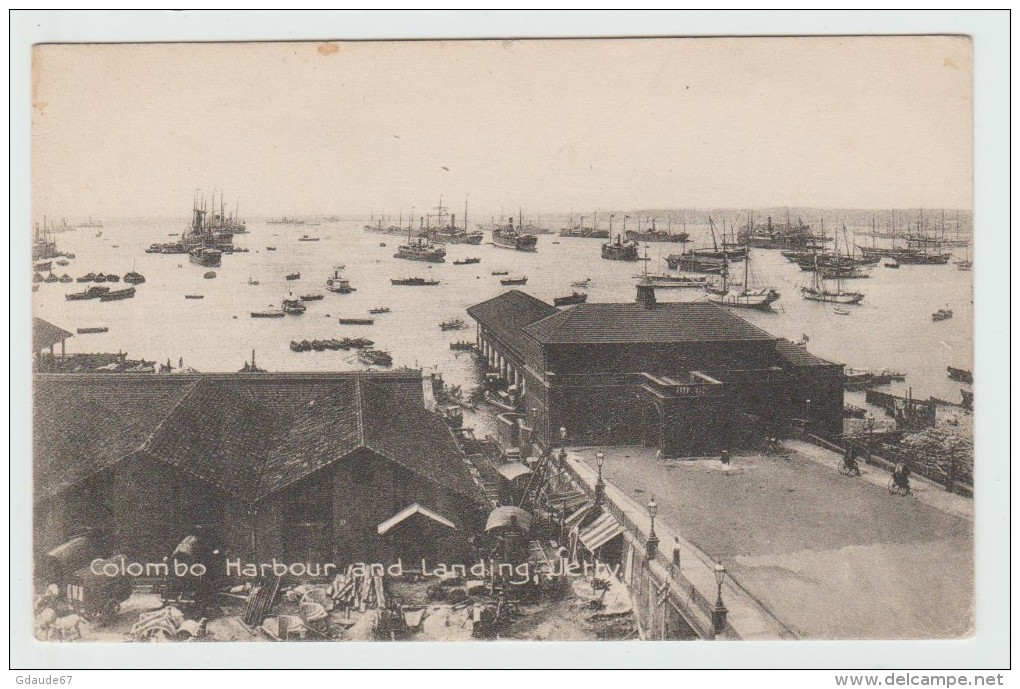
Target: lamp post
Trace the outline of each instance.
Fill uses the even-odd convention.
[[[596,461],[598,473],[595,485],[595,499],[594,503],[596,507],[603,507],[604,501],[605,485],[602,474],[602,470],[605,459],[605,454],[602,452],[596,452]]]
[[[722,563],[716,563],[714,569],[714,573],[717,585],[717,599],[712,610],[712,621],[714,634],[717,636],[723,633],[726,623],[726,618],[728,611],[723,602],[721,592],[726,573],[725,568]]]
[[[806,404],[806,414],[805,427],[808,433],[812,432],[811,431],[811,402],[810,398],[805,400]]]
[[[874,447],[874,443],[873,436],[875,424],[875,419],[874,415],[871,411],[867,411],[865,418],[865,422],[868,432],[868,448],[865,460],[870,464],[870,459],[871,453]]]
[[[658,506],[653,496],[647,505],[650,518],[650,530],[648,539],[646,545],[646,554],[649,560],[654,559],[658,550],[659,540],[655,532],[655,520]]]

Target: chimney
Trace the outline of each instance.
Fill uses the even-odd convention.
[[[637,285],[636,303],[647,309],[652,307],[656,304],[655,289],[654,284],[647,280],[641,280]]]

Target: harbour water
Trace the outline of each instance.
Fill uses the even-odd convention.
[[[291,352],[290,340],[366,337],[393,355],[394,365],[442,371],[445,381],[469,388],[478,383],[478,369],[470,353],[450,351],[450,342],[475,339],[475,330],[464,309],[506,291],[494,269],[529,278],[525,286],[515,287],[546,301],[572,293],[571,282],[591,278],[589,302],[632,301],[636,277],[645,264],[602,260],[599,240],[540,235],[537,252],[525,253],[494,247],[487,232],[482,246],[447,245],[447,263],[433,264],[395,259],[393,255],[404,238],[363,231],[364,221],[323,222],[320,226],[289,226],[249,220],[247,234],[235,235],[235,245],[250,251],[225,255],[214,279],[202,278],[207,269],[191,263],[186,255],[145,254],[144,249],[154,242],[168,242],[187,230],[185,219],[107,220],[100,238],[91,227],[55,235],[60,249],[77,255],[67,267],[53,266],[55,274],[76,278],[89,272],[123,274],[133,269],[146,276],[134,299],[112,302],[64,300],[65,293],[84,290],[84,283],[45,283],[33,294],[34,314],[74,333],[79,327],[109,326],[108,333],[75,336],[67,341],[67,352],[126,352],[130,358],[189,366],[201,372],[237,371],[255,349],[257,364],[268,371],[327,371],[365,368],[352,351]],[[906,380],[881,389],[960,402],[960,384],[947,379],[946,366],[970,369],[973,355],[972,272],[958,271],[955,265],[874,267],[868,279],[847,281],[846,287],[867,293],[862,305],[846,307],[850,315],[838,315],[832,305],[803,300],[798,289],[812,278],[774,250],[752,249],[752,286],[772,286],[782,294],[772,313],[738,309],[737,313],[772,334],[796,340],[807,334],[811,353],[855,368],[890,369],[907,373]],[[308,302],[305,314],[275,319],[251,319],[250,311],[280,305],[283,297],[322,293],[323,300]],[[648,272],[666,272],[665,255],[682,250],[680,244],[647,244]],[[344,295],[328,292],[323,285],[338,264],[357,291]],[[373,307],[390,307],[369,326],[338,325],[339,317],[366,317]],[[659,290],[660,301],[705,299],[698,289]],[[441,280],[436,287],[394,287],[389,280],[416,276]],[[442,332],[438,323],[455,317],[469,320],[467,330]],[[710,245],[707,227],[688,227],[695,246]],[[942,307],[954,310],[953,319],[933,323],[931,314]],[[454,266],[453,260],[480,256],[479,264]],[[734,279],[743,280],[743,264],[732,266]],[[863,402],[863,393],[847,393],[848,402]],[[202,294],[203,300],[185,300],[185,294]],[[292,272],[301,272],[300,280],[284,280]],[[304,235],[319,237],[319,241],[298,241]],[[953,249],[960,259],[965,249]]]

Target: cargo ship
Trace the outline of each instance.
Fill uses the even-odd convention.
[[[753,215],[749,213],[747,226],[739,231],[737,237],[738,243],[754,248],[777,249],[823,249],[827,241],[823,233],[819,235],[812,234],[811,227],[798,218],[796,225],[792,224],[788,217],[784,224],[774,224],[771,216],[767,216],[766,224],[754,224]]]
[[[507,225],[500,225],[492,229],[492,237],[494,246],[526,252],[533,252],[537,250],[537,245],[538,237],[532,234],[524,234],[520,232],[514,227],[513,218],[509,217]]]
[[[196,246],[189,251],[189,260],[193,263],[203,266],[210,267],[217,267],[221,265],[222,250],[214,248],[208,248],[200,246]]]
[[[671,228],[671,218],[668,222],[666,231],[659,230],[656,226],[656,220],[653,218],[651,222],[651,228],[644,230],[630,230],[626,232],[626,238],[631,241],[640,242],[662,242],[685,243],[689,242],[689,234],[685,232],[672,233]]]

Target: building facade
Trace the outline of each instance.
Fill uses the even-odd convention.
[[[842,432],[843,367],[811,355],[805,348],[772,335],[716,305],[706,302],[658,303],[652,286],[639,285],[637,300],[628,304],[581,304],[560,310],[515,289],[467,310],[477,324],[478,347],[488,364],[522,389],[524,424],[541,446],[558,445],[565,430],[567,443],[578,445],[644,445],[658,448],[666,457],[703,455],[753,442],[762,437],[785,434],[796,424],[827,435]]]

